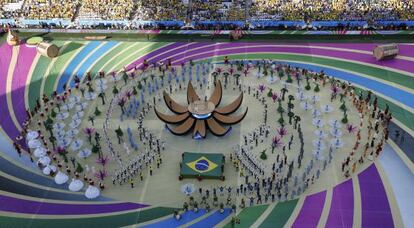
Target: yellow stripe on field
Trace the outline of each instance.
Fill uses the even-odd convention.
[[[353,223],[353,227],[361,227],[362,225],[362,215],[361,196],[360,187],[359,182],[358,175],[354,175],[352,178],[353,187],[354,197],[354,208]]]
[[[328,188],[326,191],[326,195],[325,200],[324,207],[322,211],[322,213],[317,226],[318,227],[322,228],[326,226],[326,224],[329,214],[331,208],[332,200],[333,190],[332,188]]]

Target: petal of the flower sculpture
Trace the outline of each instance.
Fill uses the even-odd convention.
[[[174,128],[171,128],[167,126],[172,133],[177,135],[181,135],[185,134],[190,131],[190,130],[193,126],[195,122],[195,119],[193,118],[188,118],[188,119],[178,126]]]
[[[216,108],[215,111],[216,112],[222,114],[230,114],[234,112],[239,108],[242,103],[243,99],[243,93],[241,93],[234,101],[229,104],[225,106],[220,108]]]
[[[195,101],[200,100],[200,99],[195,90],[191,82],[191,81],[188,82],[187,93],[187,100],[188,104],[189,104]]]
[[[203,138],[207,137],[206,136],[206,129],[205,120],[197,120],[194,129],[193,134],[193,138],[195,135],[196,137],[197,131],[199,135]]]
[[[216,107],[220,104],[222,97],[222,88],[220,80],[217,80],[214,91],[213,92],[209,99],[209,101],[213,103]]]
[[[156,114],[158,118],[162,120],[163,122],[171,124],[177,124],[181,122],[182,122],[188,118],[190,114],[187,112],[182,114],[174,115],[169,115],[158,112],[158,110],[154,107],[155,114]]]
[[[226,134],[230,129],[230,128],[227,129],[223,127],[213,118],[209,118],[208,120],[207,118],[207,125],[210,130],[214,135],[218,136],[222,136]]]
[[[246,110],[243,114],[236,116],[226,116],[219,113],[214,113],[213,116],[218,122],[225,124],[236,124],[243,120],[247,113],[248,109],[247,107]]]
[[[178,114],[182,114],[188,111],[188,108],[185,106],[179,104],[172,99],[168,93],[164,91],[163,96],[164,96],[164,100],[168,108],[173,112]]]

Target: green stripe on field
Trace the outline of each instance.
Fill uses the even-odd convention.
[[[284,226],[290,217],[298,201],[297,199],[293,200],[292,200],[284,202],[278,203],[270,213],[259,227],[268,228],[266,227],[273,228],[280,227],[284,227]]]
[[[234,227],[247,228],[251,226],[263,213],[268,207],[270,205],[259,205],[261,206],[248,207],[242,210],[240,214],[238,216],[240,220],[240,224],[235,225]],[[232,228],[231,223],[229,223],[224,227],[227,228]]]
[[[108,216],[104,216],[88,218],[79,218],[57,219],[44,219],[30,218],[30,216],[27,218],[23,218],[0,216],[0,227],[27,228],[27,227],[34,228],[53,228],[57,227],[61,228],[86,227],[90,228],[115,227],[127,226],[129,225],[146,222],[152,220],[172,214],[176,208],[156,207],[158,208],[154,208],[138,212],[134,212],[123,214]]]
[[[171,43],[163,42],[154,42],[149,46],[137,53],[132,56],[128,57],[127,56],[137,50],[130,50],[118,57],[114,62],[116,64],[114,70],[115,71],[121,70],[124,67],[136,60],[140,57],[154,50]],[[107,72],[115,65],[112,64],[110,64],[105,67],[104,71]],[[142,46],[138,46],[137,49],[141,48],[146,45],[148,44],[148,42],[144,42],[143,41]]]
[[[136,49],[129,48],[129,47],[134,44],[133,42],[129,42],[127,43],[128,45],[124,48],[128,48],[125,52],[122,53],[122,54],[112,61],[112,63],[106,65],[105,68],[101,69],[105,72],[109,72],[110,69],[115,65],[119,64],[119,62],[126,58],[133,53],[143,46],[147,45],[150,42],[141,42],[140,41],[141,45],[136,47]],[[121,69],[123,67],[122,65]],[[112,55],[111,57],[113,57]]]
[[[41,55],[38,61],[32,74],[31,79],[29,86],[28,96],[29,102],[29,106],[30,110],[33,110],[36,104],[36,100],[40,97],[40,94],[41,84],[44,79],[46,71],[52,61],[52,59]],[[58,47],[62,46],[65,42],[59,41],[52,42],[58,46]]]
[[[48,67],[52,60],[51,59],[47,57],[41,56],[38,61],[32,75],[31,81],[30,81],[28,94],[29,106],[30,110],[33,110],[36,105],[36,101],[40,96],[40,90],[42,81],[45,73]]]
[[[44,81],[46,79],[43,93],[47,95],[49,95],[53,92],[54,88],[53,88],[59,74],[67,63],[73,56],[78,48],[83,48],[81,47],[85,44],[82,42],[72,42],[68,44],[64,50],[57,59],[51,69],[49,73],[49,75],[45,76]]]
[[[117,46],[112,50],[106,53],[104,57],[101,59],[95,64],[93,66],[90,71],[93,76],[95,76],[102,67],[114,56],[118,54],[128,48],[132,43],[128,42],[123,42]]]

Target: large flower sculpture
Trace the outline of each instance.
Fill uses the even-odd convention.
[[[169,115],[158,112],[154,106],[154,110],[159,119],[166,123],[168,128],[173,134],[180,135],[187,134],[193,128],[193,132],[192,134],[193,138],[206,138],[207,127],[215,136],[222,136],[231,130],[231,126],[227,127],[222,125],[231,125],[236,124],[242,120],[246,116],[248,109],[242,114],[235,116],[228,116],[235,112],[241,105],[243,98],[243,93],[240,94],[234,101],[227,105],[222,107],[219,107],[222,97],[222,86],[219,80],[216,83],[214,90],[211,96],[208,100],[201,100],[194,89],[191,82],[188,83],[187,92],[187,106],[182,105],[174,101],[169,94],[164,91],[163,96],[167,106],[175,115]],[[173,127],[167,125],[168,124],[177,125]]]

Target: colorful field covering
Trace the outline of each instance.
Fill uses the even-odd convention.
[[[400,44],[400,55],[395,59],[379,63],[372,55],[372,49],[378,44],[372,43],[273,43],[245,42],[230,43],[196,42],[161,42],[73,41],[56,40],[52,42],[61,47],[60,56],[52,60],[39,55],[34,48],[23,45],[12,47],[4,43],[0,45],[0,175],[2,183],[14,183],[15,189],[0,184],[0,227],[73,227],[88,223],[88,227],[110,227],[149,223],[155,227],[172,227],[184,225],[197,218],[194,228],[198,225],[208,227],[217,225],[230,227],[229,222],[230,212],[226,209],[224,216],[216,212],[200,215],[188,214],[189,218],[185,223],[178,223],[169,217],[175,209],[127,202],[116,202],[103,196],[91,202],[87,202],[79,196],[50,183],[47,190],[37,186],[45,186],[49,180],[43,176],[27,158],[19,158],[12,146],[13,139],[18,136],[26,116],[26,110],[33,109],[37,100],[44,94],[50,95],[54,91],[61,91],[64,84],[73,86],[73,75],[77,75],[82,79],[86,72],[90,72],[94,75],[101,71],[109,73],[141,66],[145,60],[154,61],[164,61],[171,58],[176,65],[190,60],[197,61],[213,60],[222,62],[225,55],[232,59],[257,60],[270,58],[304,68],[325,72],[339,79],[349,81],[360,89],[374,91],[379,97],[379,106],[384,109],[388,105],[393,114],[395,123],[410,133],[414,132],[414,59],[414,44]],[[308,224],[327,227],[398,227],[405,219],[406,214],[392,209],[399,207],[392,190],[387,190],[390,186],[387,177],[391,168],[376,162],[355,177],[329,189],[296,199],[280,203],[247,208],[240,212],[241,224],[235,227],[248,227],[254,224],[260,227],[280,227],[288,225],[295,227],[304,227]],[[294,34],[321,34],[321,32],[301,31]],[[287,31],[273,31],[269,33],[280,34]],[[344,31],[344,34],[355,34],[351,31]],[[376,31],[378,35],[389,31]],[[343,34],[332,31],[327,34]],[[150,31],[151,35],[161,31]],[[251,31],[251,35],[262,31]],[[355,197],[359,197],[360,202],[356,202]],[[389,148],[390,153],[397,153]]]

